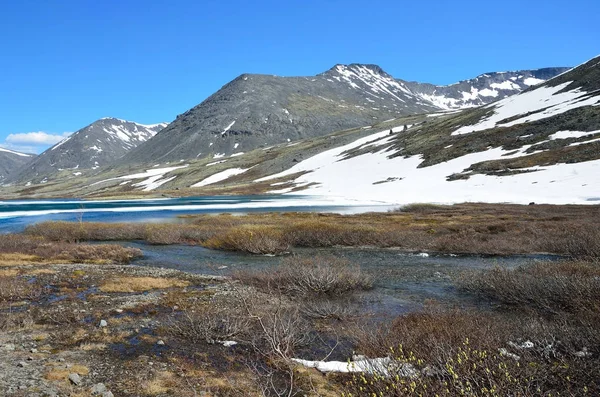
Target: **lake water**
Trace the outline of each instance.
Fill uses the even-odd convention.
[[[116,200],[94,201],[68,199],[44,200],[14,200],[0,201],[0,233],[21,232],[27,225],[49,220],[103,222],[178,222],[177,215],[208,213],[221,213],[225,212],[236,213],[279,211],[310,211],[348,213],[375,211],[383,211],[393,208],[388,205],[354,205],[339,200],[306,196],[254,195],[256,196],[215,196],[133,200]]]
[[[292,254],[304,256],[332,256],[346,259],[350,262],[357,265],[374,280],[374,290],[362,296],[356,303],[358,310],[366,310],[381,315],[395,315],[421,309],[427,301],[439,302],[447,306],[480,307],[487,304],[479,301],[477,297],[465,295],[458,290],[452,280],[465,271],[488,269],[495,267],[512,268],[537,261],[558,260],[556,256],[542,255],[485,256],[475,255],[462,256],[439,254],[411,254],[392,249],[346,248],[326,248],[322,249],[294,249]],[[277,266],[286,256],[267,256],[212,250],[198,246],[178,245],[159,246],[136,242],[123,242],[122,245],[141,249],[145,256],[135,261],[135,265],[170,268],[193,273],[227,276],[237,270],[263,269]]]

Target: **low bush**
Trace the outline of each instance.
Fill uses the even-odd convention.
[[[281,231],[273,228],[259,225],[244,225],[216,235],[206,241],[204,245],[209,248],[232,251],[240,251],[255,254],[281,254],[289,251],[290,245]]]
[[[372,279],[360,270],[360,266],[356,266],[345,260],[333,257],[318,256],[316,257],[293,257],[285,258],[280,265],[272,269],[249,271],[239,271],[233,274],[234,278],[245,284],[249,284],[266,291],[278,291],[289,296],[305,297],[316,296],[340,296],[351,293],[372,288]]]
[[[166,329],[167,333],[184,339],[193,343],[203,342],[212,344],[218,341],[225,341],[234,339],[242,334],[247,335],[251,325],[250,318],[246,315],[227,309],[220,309],[213,306],[208,306],[194,310],[187,310],[177,314],[169,323]]]
[[[528,319],[518,316],[490,312],[484,313],[473,311],[439,311],[433,310],[399,317],[390,325],[383,325],[375,329],[367,328],[356,332],[357,350],[370,357],[387,357],[390,361],[383,367],[372,367],[373,373],[346,377],[346,396],[374,395],[381,396],[411,396],[428,395],[451,396],[459,395],[472,396],[491,396],[570,395],[594,395],[600,391],[600,385],[595,374],[600,363],[597,350],[598,332],[592,324],[568,324],[564,321],[548,322],[542,319]]]
[[[595,263],[566,261],[559,262],[542,262],[511,269],[497,268],[490,270],[466,274],[459,280],[459,284],[462,289],[476,294],[511,307],[537,310],[544,313],[553,314],[564,312],[569,313],[600,312],[600,265]]]

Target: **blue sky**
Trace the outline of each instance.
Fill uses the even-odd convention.
[[[375,63],[397,78],[442,84],[448,84],[486,72],[579,64],[599,54],[600,24],[600,2],[596,0],[575,0],[567,3],[554,0],[505,1],[501,2],[428,0],[405,2],[400,1],[310,0],[299,1],[125,0],[22,0],[2,2],[0,6],[0,146],[39,152],[64,135],[83,127],[101,117],[112,116],[148,124],[173,120],[177,115],[196,105],[236,76],[244,72],[284,75],[315,75],[339,63]]]

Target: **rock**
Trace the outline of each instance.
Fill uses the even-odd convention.
[[[159,340],[157,343],[157,345],[161,345],[161,346],[165,345],[165,342],[163,340]]]
[[[34,359],[34,357],[30,356],[27,358],[27,361],[33,361]]]
[[[111,391],[107,391],[103,393],[102,396],[103,397],[114,397],[113,393]]]
[[[28,364],[24,361],[20,361],[17,365],[17,366],[23,368],[21,367],[26,367]]]
[[[115,311],[114,309],[115,313],[119,314],[123,313],[123,309],[115,309]]]
[[[92,395],[93,396],[98,395],[102,395],[107,391],[106,386],[102,383],[98,383],[92,387],[90,391]]]
[[[75,373],[70,373],[72,374],[69,374],[68,378],[71,383],[77,386],[79,386],[82,382],[82,380],[79,374]]]
[[[30,352],[32,353],[36,353],[39,351],[37,350],[39,349],[34,348],[30,349]]]
[[[107,321],[102,319],[101,321],[100,319],[99,327],[102,328],[107,327],[108,325]]]
[[[12,351],[16,350],[15,349],[15,345],[13,344],[4,344],[2,347],[3,350]]]

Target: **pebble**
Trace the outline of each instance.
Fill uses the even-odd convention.
[[[111,391],[107,391],[103,393],[102,396],[103,397],[114,397],[113,393]]]
[[[68,378],[71,382],[73,384],[77,386],[81,384],[82,380],[79,374],[75,373],[71,373]]]
[[[34,348],[30,349],[30,352],[32,353],[36,353],[39,351],[37,350],[39,349]]]
[[[107,391],[106,386],[102,383],[98,383],[92,387],[90,391],[91,391],[92,396],[99,395],[101,395]]]
[[[162,345],[160,346],[165,345],[165,342],[163,340],[159,340],[157,343],[157,345]]]
[[[21,367],[26,367],[28,364],[24,361],[20,361],[17,365],[17,366],[23,368]]]
[[[102,327],[107,327],[108,325],[106,320],[102,319],[101,321],[100,319],[99,327],[104,328]]]

